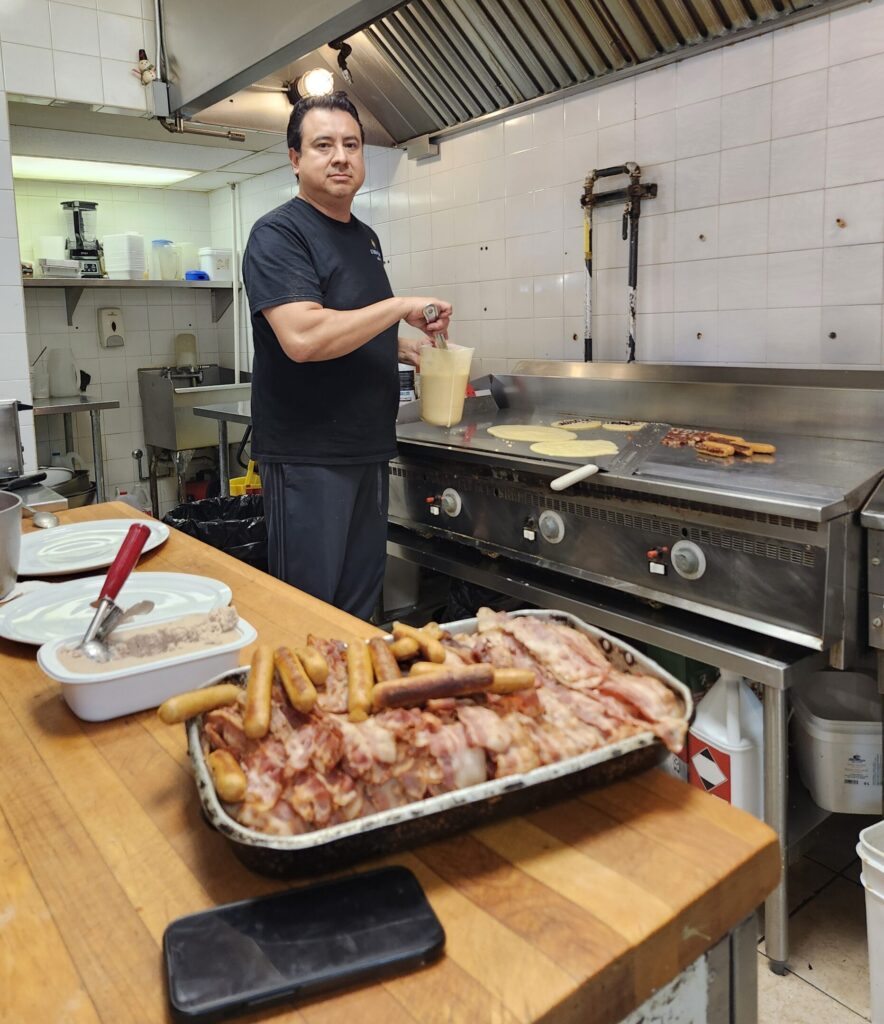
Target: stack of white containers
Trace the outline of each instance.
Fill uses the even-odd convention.
[[[137,233],[130,233],[104,235],[103,240],[105,269],[109,278],[121,280],[142,280],[145,276],[146,262],[143,236]]]

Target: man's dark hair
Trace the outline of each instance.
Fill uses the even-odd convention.
[[[365,131],[356,108],[345,92],[337,91],[332,94],[305,98],[299,98],[294,84],[288,88],[288,98],[294,105],[287,127],[287,146],[300,154],[302,143],[301,128],[303,120],[307,112],[314,109],[339,110],[349,114],[359,126],[362,144],[365,142]]]

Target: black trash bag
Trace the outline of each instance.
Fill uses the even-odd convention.
[[[515,607],[514,602],[497,592],[462,579],[452,577],[449,582],[448,599],[444,615],[441,621],[452,622],[475,617],[480,607],[489,607],[499,609],[508,606]]]
[[[209,498],[177,506],[163,517],[164,523],[233,556],[263,571],[267,572],[267,541],[262,494],[247,494],[239,496],[229,496]]]

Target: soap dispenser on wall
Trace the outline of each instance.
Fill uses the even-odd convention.
[[[99,340],[102,347],[109,348],[122,347],[125,343],[125,337],[120,308],[106,307],[98,309],[99,333]]]

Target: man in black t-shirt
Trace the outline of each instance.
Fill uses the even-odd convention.
[[[384,267],[381,249],[375,233],[351,214],[352,199],[364,181],[363,130],[356,109],[343,93],[297,101],[287,129],[290,158],[300,186],[298,196],[258,220],[253,226],[244,255],[243,274],[251,311],[255,349],[252,384],[253,457],[259,462],[263,486],[270,570],[274,575],[327,602],[367,620],[377,604],[383,582],[387,523],[387,461],[396,454],[395,424],[399,395],[397,361],[419,365],[419,348],[448,327],[452,306],[439,298],[394,298]],[[400,319],[424,331],[425,340],[397,338]],[[422,311],[431,302],[441,311],[439,319],[428,325]]]

